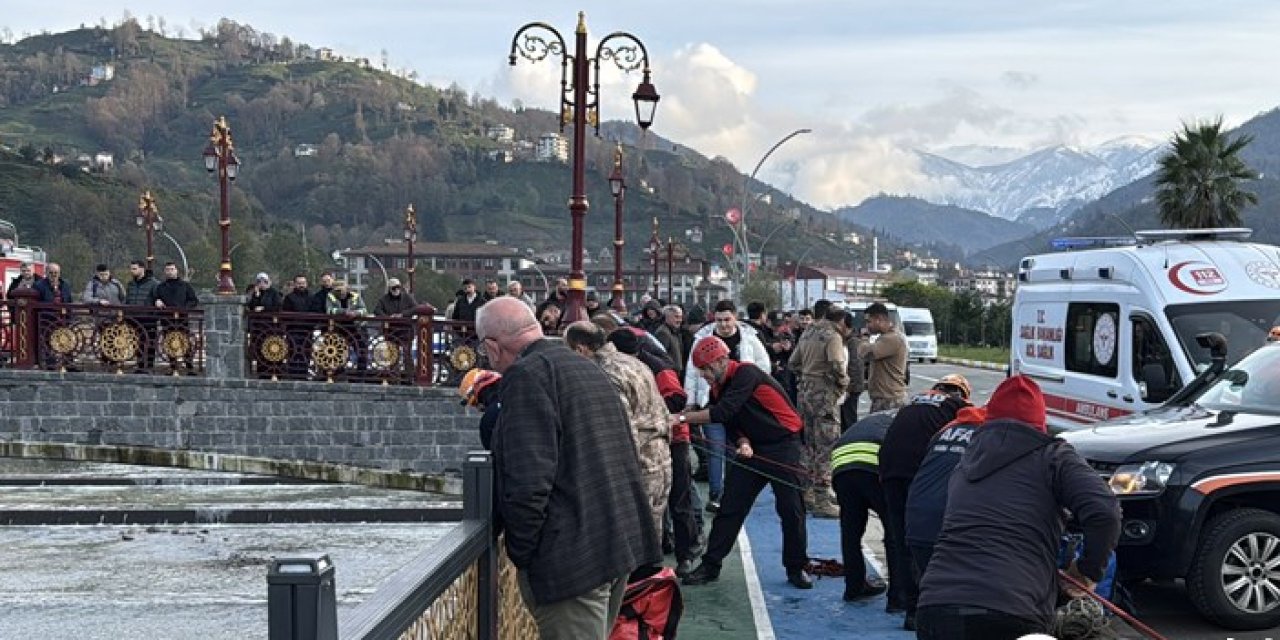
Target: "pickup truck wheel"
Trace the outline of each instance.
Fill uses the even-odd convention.
[[[1280,516],[1260,509],[1238,509],[1216,516],[1205,525],[1186,582],[1190,598],[1202,615],[1223,627],[1236,630],[1254,630],[1270,628],[1280,624]]]

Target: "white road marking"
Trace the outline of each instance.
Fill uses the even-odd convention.
[[[939,382],[939,379],[926,376],[918,374],[913,372],[912,377],[918,378],[935,383]]]
[[[776,638],[767,609],[749,541],[745,527],[738,533],[737,542],[740,552],[752,610],[753,621],[756,627],[758,640],[776,640]]]

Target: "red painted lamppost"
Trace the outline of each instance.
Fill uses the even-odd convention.
[[[136,221],[137,225],[145,230],[146,254],[146,268],[149,272],[153,267],[154,257],[153,240],[155,232],[160,230],[162,226],[162,219],[152,195],[149,190],[142,194],[139,200]]]
[[[658,234],[659,226],[658,220],[655,216],[652,223],[652,232],[649,246],[652,270],[653,299],[659,299],[659,254],[661,249],[661,245]]]
[[[566,323],[585,319],[584,308],[586,281],[583,265],[584,223],[589,206],[585,193],[585,129],[589,122],[599,133],[599,77],[601,60],[610,61],[623,71],[642,70],[643,78],[633,95],[638,126],[646,131],[651,125],[659,96],[651,82],[649,60],[645,47],[635,36],[624,32],[611,32],[600,41],[592,58],[587,56],[587,30],[584,13],[580,12],[576,29],[574,53],[570,54],[564,39],[556,29],[544,22],[530,22],[517,30],[512,41],[509,63],[514,66],[518,55],[534,62],[553,56],[559,57],[561,62],[560,126],[562,133],[566,124],[573,124],[573,156],[572,191],[569,207],[572,221],[571,268],[564,319]]]
[[[615,203],[614,264],[614,280],[612,288],[612,309],[624,314],[628,311],[625,300],[625,285],[623,281],[623,251],[624,245],[622,215],[626,186],[622,166],[622,148],[620,142],[615,150],[613,171],[609,178],[610,189]]]
[[[230,254],[231,249],[229,234],[231,225],[229,195],[229,183],[237,178],[240,162],[234,151],[234,146],[229,125],[224,117],[220,117],[214,123],[208,144],[203,153],[205,167],[210,172],[217,172],[220,196],[220,212],[221,258],[218,283],[216,293],[220,295],[233,295],[237,293],[233,282]]]
[[[404,230],[404,238],[407,243],[407,288],[410,294],[414,292],[414,280],[415,266],[414,245],[417,235],[417,231],[416,212],[412,203],[405,209]]]

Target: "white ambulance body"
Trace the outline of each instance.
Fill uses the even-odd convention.
[[[1265,343],[1269,328],[1280,323],[1280,247],[1244,242],[1251,235],[1248,229],[1204,229],[1200,230],[1139,232],[1131,245],[1032,256],[1021,260],[1014,303],[1011,371],[1033,377],[1044,391],[1050,425],[1059,429],[1102,421],[1159,406],[1210,362],[1209,351],[1198,346],[1194,336],[1206,332],[1219,332],[1229,340],[1229,366]]]
[[[917,359],[922,363],[927,360],[936,363],[938,358],[937,338],[933,318],[930,310],[926,308],[899,307],[898,312],[901,319],[901,327],[908,344],[910,358]]]

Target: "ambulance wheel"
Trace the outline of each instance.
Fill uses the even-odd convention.
[[[1280,625],[1280,515],[1263,510],[1246,508],[1233,510],[1215,516],[1204,527],[1186,582],[1188,593],[1194,605],[1206,618],[1223,627],[1235,630],[1260,630]]]

